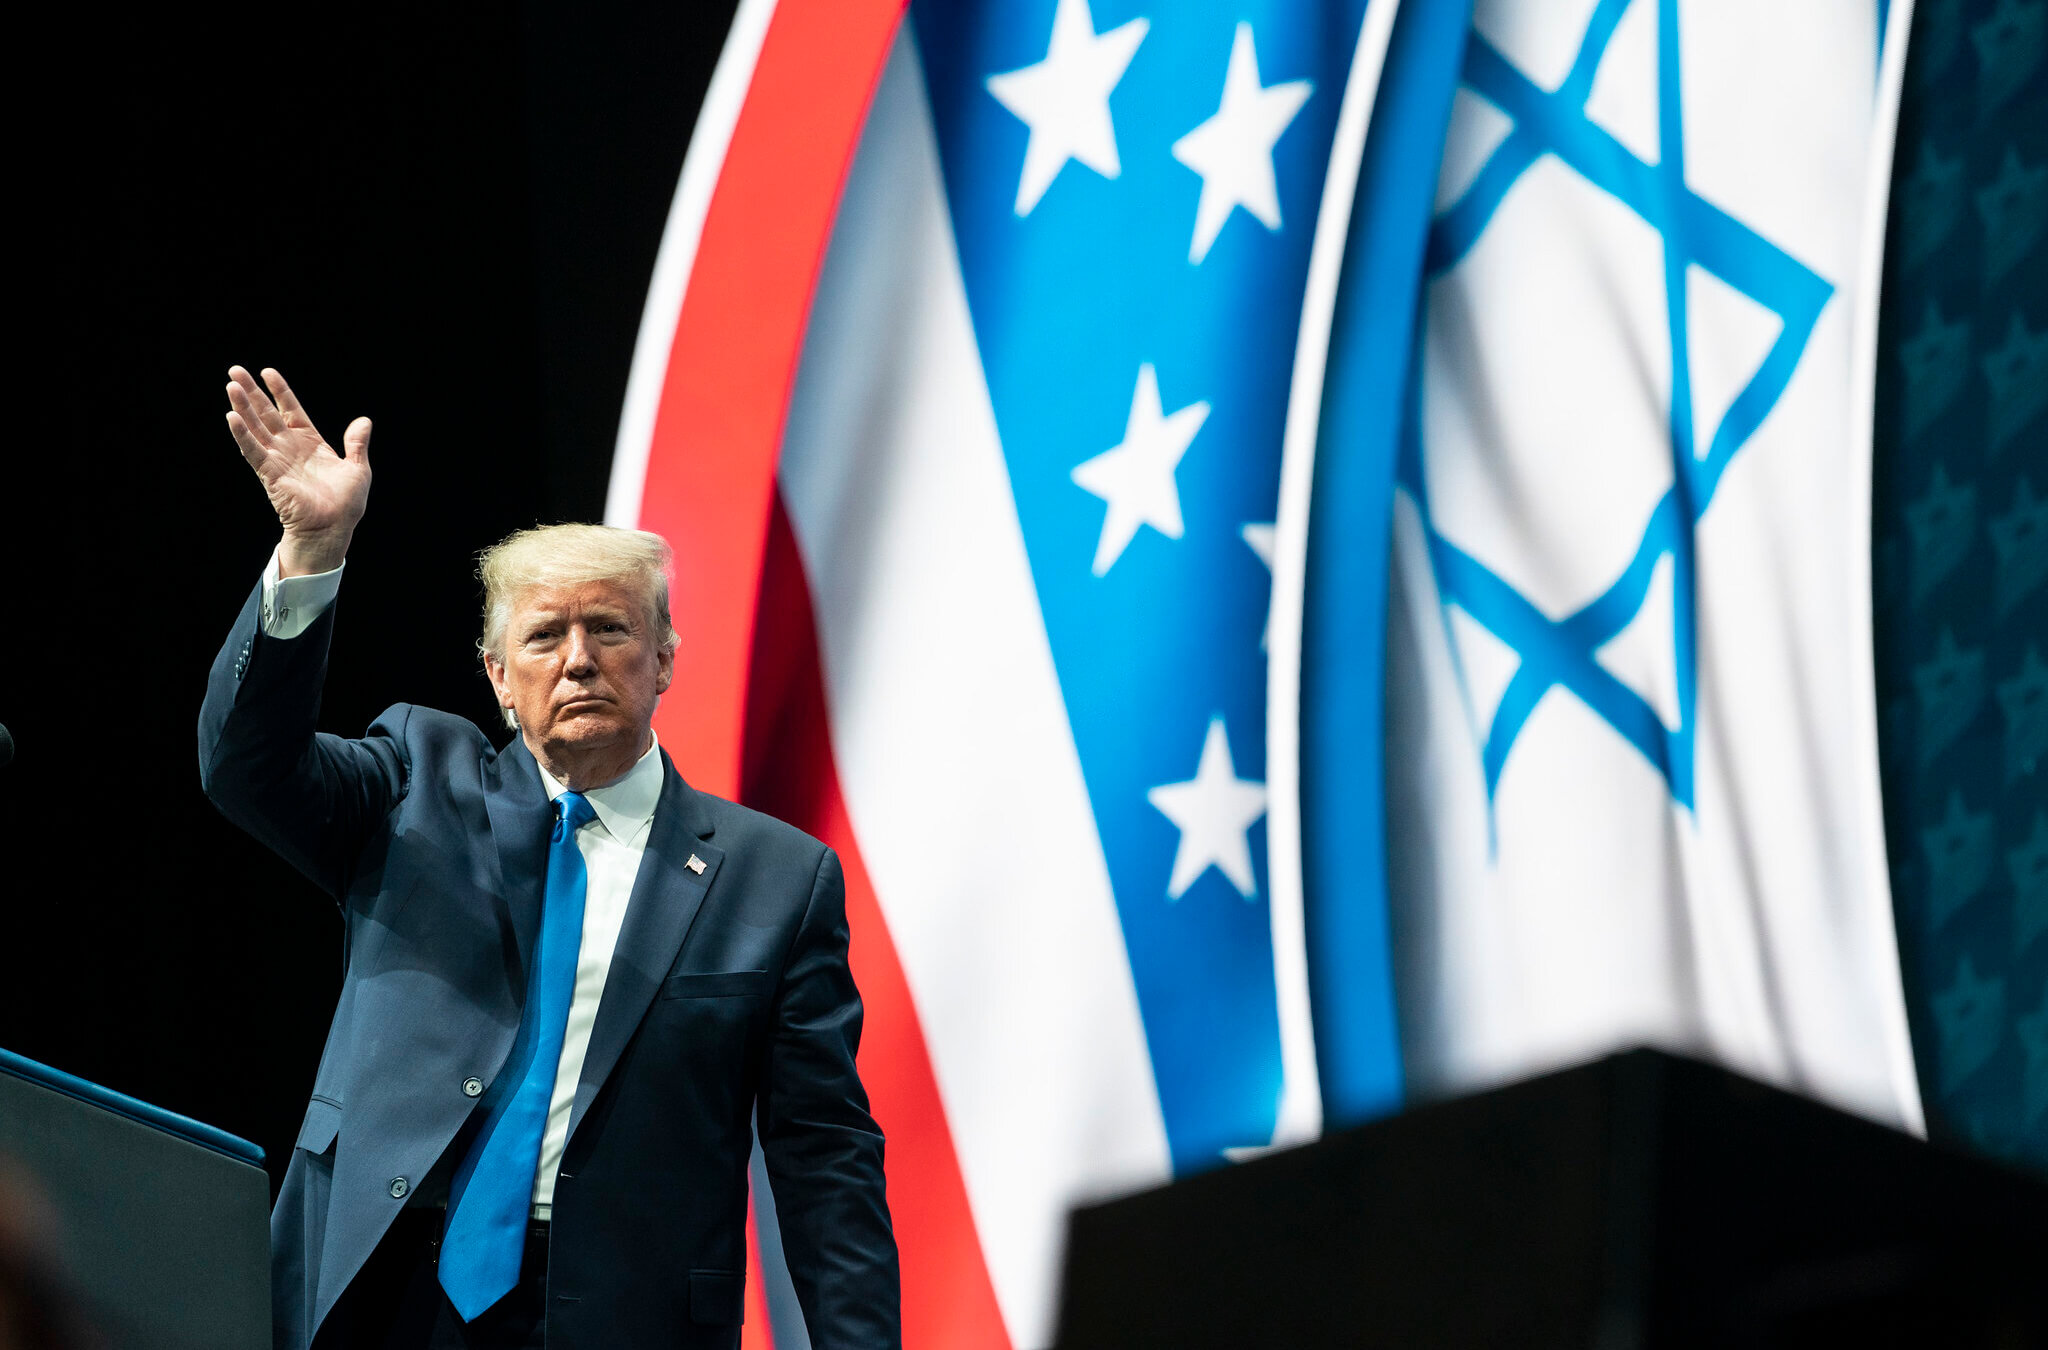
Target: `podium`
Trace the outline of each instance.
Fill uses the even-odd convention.
[[[1156,1190],[1075,1211],[1070,1224],[1057,1343],[1061,1350],[1374,1347],[1403,1350],[1685,1347],[1903,1346],[1994,1347],[2048,1345],[2048,1183],[1952,1152],[1704,1064],[1641,1049],[1466,1099],[1436,1104]]]
[[[56,1263],[61,1282],[83,1305],[84,1318],[109,1350],[263,1350],[271,1344],[268,1249],[269,1188],[260,1148],[234,1136],[0,1049],[0,1156],[54,1218],[54,1231],[37,1231],[38,1254]]]

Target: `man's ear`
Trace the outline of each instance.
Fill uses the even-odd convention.
[[[505,664],[493,654],[487,652],[482,655],[485,671],[501,707],[508,709],[513,708],[513,699],[505,674]]]
[[[658,659],[656,690],[658,695],[664,693],[672,682],[675,662],[675,649],[659,652]]]

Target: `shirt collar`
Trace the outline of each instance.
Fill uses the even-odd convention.
[[[657,805],[664,781],[658,739],[651,735],[649,748],[623,777],[605,786],[588,790],[582,794],[592,805],[597,820],[619,843],[630,844],[648,827]],[[536,760],[537,766],[550,802],[569,790]]]

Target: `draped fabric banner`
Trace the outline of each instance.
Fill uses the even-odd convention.
[[[613,471],[609,519],[663,531],[679,549],[676,615],[688,652],[656,724],[686,776],[814,831],[845,861],[855,969],[868,1007],[861,1066],[885,1131],[910,1347],[1031,1347],[1050,1341],[1065,1211],[1079,1199],[1204,1169],[1432,1094],[1481,1086],[1641,1040],[1686,1049],[1910,1129],[1921,1122],[1887,891],[1872,696],[1867,505],[1877,283],[1906,6],[1657,0],[1405,5],[1379,0],[913,2],[743,1],[690,149],[646,308]],[[747,1344],[807,1345],[767,1187],[758,1185]]]
[[[918,0],[887,47],[887,6],[832,10],[837,68],[811,36],[826,5],[743,3],[686,165],[646,313],[614,469],[608,518],[663,531],[678,548],[678,622],[688,653],[656,724],[687,777],[803,825],[846,862],[855,971],[868,1007],[861,1066],[887,1139],[890,1197],[902,1251],[906,1342],[913,1347],[1040,1346],[1050,1341],[1064,1216],[1076,1200],[1205,1168],[1318,1131],[1321,1115],[1302,938],[1299,867],[1276,869],[1268,813],[1267,646],[1280,472],[1299,348],[1322,350],[1375,81],[1396,13],[1392,0],[1145,6],[1106,0]],[[758,1259],[749,1343],[807,1343],[778,1262]],[[1384,953],[1367,953],[1352,974],[1391,1007]],[[778,1247],[772,1197],[756,1185],[758,1250]],[[1389,1019],[1384,1020],[1380,1100],[1398,1090]]]
[[[1640,1040],[1686,1050],[1913,1129],[1922,1121],[1894,944],[1877,782],[1868,551],[1870,408],[1877,272],[1897,92],[1905,23],[1865,0],[1813,5],[1635,0],[1544,6],[1481,0],[1475,6],[1428,236],[1411,409],[1399,462],[1389,686],[1391,886],[1408,1082],[1423,1093],[1468,1089]]]

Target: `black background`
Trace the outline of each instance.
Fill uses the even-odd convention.
[[[729,21],[732,3],[563,6],[329,6],[114,19],[85,9],[41,18],[15,45],[15,220],[28,228],[11,288],[17,358],[3,466],[7,635],[0,667],[0,717],[18,741],[14,764],[0,771],[0,1046],[230,1130],[264,1146],[276,1179],[288,1158],[340,979],[340,922],[332,901],[222,819],[198,791],[194,724],[209,662],[276,542],[276,521],[223,426],[227,366],[278,366],[331,438],[359,413],[374,418],[372,503],[349,558],[322,726],[354,735],[397,700],[443,707],[496,725],[475,652],[476,550],[539,520],[598,519],[640,307],[691,126]]]
[[[392,701],[420,701],[499,726],[474,653],[477,549],[536,521],[598,518],[640,307],[690,129],[730,18],[732,0],[564,6],[516,4],[302,6],[262,12],[176,10],[141,19],[51,8],[10,28],[9,65],[12,379],[0,455],[0,564],[5,566],[0,716],[19,742],[0,789],[0,1046],[231,1130],[261,1144],[282,1174],[340,979],[339,920],[330,900],[216,815],[197,788],[194,724],[207,666],[276,540],[275,520],[222,425],[227,365],[279,366],[331,436],[359,413],[374,417],[375,490],[348,567],[322,724],[355,735]],[[1962,95],[1909,65],[1897,176],[1913,172],[1909,146]],[[1907,699],[1915,653],[1887,645],[1901,620],[1879,608],[1879,704]],[[2026,94],[1955,135],[2003,141],[2038,123],[2040,67]],[[1891,781],[1894,883],[1903,914],[1915,905],[1914,842]],[[1922,481],[1891,482],[1880,427],[1878,592],[1904,564],[1887,545],[1885,511]],[[1888,270],[1879,413],[1889,417],[1896,349],[1918,314],[1891,312],[1897,269]],[[1987,1140],[1948,1123],[1930,1080],[1929,1028],[1919,1019],[1921,1066],[1936,1134],[1982,1148]],[[1901,924],[1909,997],[1918,1011],[1932,989],[1917,971],[1911,917]],[[1912,51],[1923,60],[1937,9],[1919,7]],[[2013,299],[2039,318],[2039,265]],[[1950,84],[1969,89],[1973,66],[1955,56]],[[2032,781],[2006,793],[2022,810]]]

